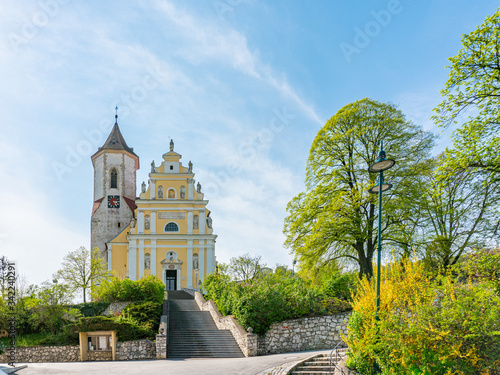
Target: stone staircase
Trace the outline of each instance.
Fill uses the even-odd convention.
[[[229,330],[219,330],[215,324],[209,311],[201,311],[194,299],[189,293],[182,291],[168,291],[169,314],[167,352],[167,358],[210,358],[245,357]]]
[[[308,359],[297,365],[292,369],[289,372],[290,375],[323,375],[342,374],[338,370],[336,371],[334,364],[330,364],[330,355],[320,355],[315,357]],[[340,361],[345,358],[346,353],[347,349],[337,349],[339,354]],[[335,356],[333,358],[335,361]]]

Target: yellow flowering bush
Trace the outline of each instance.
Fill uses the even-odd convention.
[[[351,350],[347,365],[365,375],[374,374],[375,361],[383,374],[500,374],[500,298],[490,283],[474,283],[471,279],[460,283],[451,273],[431,276],[425,272],[424,266],[421,262],[406,260],[399,262],[395,262],[384,268],[381,277],[381,300],[378,325],[375,320],[376,300],[376,276],[369,280],[363,278],[353,299],[353,314],[349,322],[348,337],[344,338]]]

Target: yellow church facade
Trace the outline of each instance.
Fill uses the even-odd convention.
[[[108,165],[99,168],[98,156],[108,153],[116,155],[116,143],[112,143],[113,131],[105,145],[93,156],[94,170],[100,170],[94,177],[100,179],[104,176],[104,181],[97,184],[116,186],[118,190],[98,191],[103,197],[97,198],[94,191],[94,206],[92,220],[92,246],[96,246],[107,263],[108,269],[121,279],[137,280],[148,275],[153,275],[163,281],[167,290],[176,290],[184,288],[196,289],[208,274],[215,272],[215,243],[217,236],[213,234],[212,221],[200,183],[195,183],[192,162],[185,166],[181,162],[182,156],[174,151],[174,142],[170,141],[170,150],[163,155],[161,163],[158,167],[152,161],[148,184],[142,182],[140,195],[132,203],[130,198],[120,196],[120,188],[135,182],[135,174],[132,182],[120,180],[120,172],[123,180],[131,176],[125,165],[138,166],[138,158],[125,143],[116,123],[114,139],[123,140],[124,163],[125,167]],[[127,163],[127,157],[132,158],[137,157],[137,163]],[[106,147],[108,143],[114,147],[107,151]],[[109,239],[102,243],[107,234],[108,227]]]

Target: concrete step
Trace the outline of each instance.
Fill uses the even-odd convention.
[[[229,330],[219,330],[214,322],[210,313],[206,311],[200,311],[196,303],[186,292],[176,293],[169,292],[169,320],[167,354],[167,358],[229,358],[244,357],[236,341]]]
[[[321,371],[325,372],[332,371],[336,368],[332,365],[332,366],[327,365],[329,366],[299,366],[293,371]]]
[[[181,300],[179,299],[190,300],[188,299],[194,300],[194,296],[184,291],[168,291],[167,293],[168,295],[168,299],[171,300]]]
[[[245,357],[241,354],[236,354],[216,353],[218,354],[210,353],[200,353],[194,354],[186,353],[182,353],[180,354],[167,354],[167,358],[171,359],[175,358],[179,359],[190,358],[238,358]]]
[[[200,310],[197,304],[194,300],[169,300],[170,310],[171,312],[178,311],[184,311],[189,310],[200,311]]]

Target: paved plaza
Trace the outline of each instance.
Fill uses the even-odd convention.
[[[140,374],[155,375],[173,374],[178,375],[223,375],[227,374],[254,375],[272,367],[300,360],[318,354],[330,352],[329,351],[312,351],[278,354],[263,356],[244,358],[206,359],[184,359],[132,361],[98,362],[77,362],[55,363],[29,363],[27,368],[19,370],[16,374],[21,375],[50,374],[65,375],[82,374],[111,375],[136,375]]]

